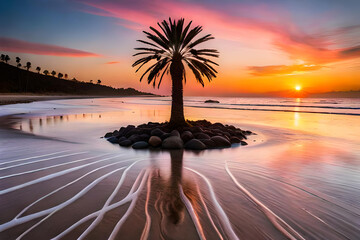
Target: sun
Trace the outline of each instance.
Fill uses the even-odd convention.
[[[299,85],[298,85],[294,87],[296,88],[294,89],[297,91],[299,91],[303,88]]]

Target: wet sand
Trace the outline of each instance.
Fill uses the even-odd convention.
[[[186,107],[186,115],[193,120],[205,118],[213,122],[220,121],[259,133],[249,138],[249,146],[200,152],[186,151],[138,151],[109,143],[101,137],[106,132],[128,124],[139,124],[149,121],[163,121],[169,118],[169,106],[156,104],[146,99],[125,99],[83,99],[42,102],[20,105],[15,109],[10,106],[2,110],[15,114],[10,119],[12,129],[3,128],[0,133],[0,239],[14,239],[20,236],[26,239],[194,239],[356,239],[360,233],[360,206],[358,200],[360,193],[360,162],[358,116],[333,116],[304,113],[257,112]],[[347,125],[347,130],[335,124]]]

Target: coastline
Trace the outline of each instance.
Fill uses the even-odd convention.
[[[37,101],[59,100],[68,99],[80,99],[99,98],[115,98],[132,97],[131,95],[129,96],[122,96],[94,95],[51,95],[29,94],[14,94],[8,93],[10,94],[0,94],[0,106],[2,105],[6,105],[22,103],[29,103]],[[144,96],[148,97],[150,95],[136,95],[136,97],[141,96],[146,97]]]

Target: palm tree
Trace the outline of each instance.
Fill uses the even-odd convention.
[[[21,67],[20,61],[22,60],[18,57],[16,57],[16,59],[17,67]]]
[[[31,62],[27,62],[25,67],[27,70],[28,72],[31,67]]]
[[[49,73],[49,71],[47,70],[45,70],[43,71],[44,75],[48,75]]]
[[[6,55],[4,60],[6,64],[7,62],[8,64],[8,62],[10,59],[9,55]]]
[[[170,125],[175,126],[182,126],[187,125],[184,117],[183,104],[183,79],[186,84],[186,78],[185,65],[192,71],[197,81],[204,87],[203,77],[205,77],[210,81],[215,78],[217,72],[212,65],[219,65],[207,57],[218,57],[218,51],[214,49],[195,49],[196,46],[213,38],[210,33],[195,40],[195,38],[202,30],[202,26],[196,26],[190,30],[191,22],[184,26],[184,18],[173,22],[170,17],[168,22],[165,20],[157,25],[161,28],[161,32],[151,26],[150,28],[154,33],[143,31],[151,41],[138,40],[138,41],[151,47],[134,48],[140,51],[133,56],[142,55],[146,55],[133,63],[133,67],[140,65],[137,69],[136,72],[140,69],[147,63],[155,59],[155,63],[148,68],[140,78],[140,82],[147,73],[148,75],[147,80],[150,85],[151,82],[155,88],[157,83],[158,89],[165,73],[170,73],[172,81],[172,105],[171,110]],[[155,81],[159,78],[158,83]]]
[[[38,74],[41,70],[42,69],[38,66],[36,69],[38,72]]]
[[[58,73],[58,77],[60,80],[63,76],[63,74],[62,73]]]
[[[54,77],[56,74],[57,73],[53,70],[51,73],[52,76]]]
[[[1,54],[1,61],[3,61],[4,63],[5,59],[5,55],[3,54]]]
[[[101,84],[101,80],[99,80],[101,79],[97,80],[97,84],[101,85],[99,84]]]
[[[68,78],[68,74],[65,74],[64,78],[67,79]]]
[[[92,84],[93,82],[93,80],[88,81]]]

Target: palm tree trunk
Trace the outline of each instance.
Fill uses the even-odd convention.
[[[183,77],[184,67],[181,61],[178,61],[174,62],[174,60],[171,64],[170,68],[170,72],[172,80],[172,104],[171,111],[170,124],[174,127],[179,127],[187,125],[185,121],[184,115],[183,104]]]

